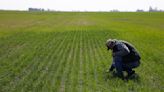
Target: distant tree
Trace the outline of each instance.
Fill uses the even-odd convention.
[[[141,9],[137,9],[136,12],[143,12],[145,11]]]
[[[162,12],[164,10],[158,10],[156,6],[154,9],[150,6],[149,8],[149,12]]]
[[[27,10],[32,11],[46,11],[44,9],[40,8],[30,8]]]
[[[109,12],[121,12],[119,10],[115,9],[114,9]]]
[[[149,10],[149,12],[153,12],[153,9],[150,5]]]

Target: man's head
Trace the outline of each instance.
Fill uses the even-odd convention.
[[[113,39],[108,39],[106,42],[107,50],[112,49],[113,49],[113,48],[115,45],[115,40]]]

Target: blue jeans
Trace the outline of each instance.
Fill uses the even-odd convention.
[[[112,67],[113,65],[116,69],[118,76],[123,76],[123,72],[121,71],[127,71],[128,74],[132,72],[132,69],[138,67],[140,65],[139,61],[133,61],[130,63],[126,63],[126,64],[122,62],[122,57],[116,56],[114,57],[113,58],[113,62]]]

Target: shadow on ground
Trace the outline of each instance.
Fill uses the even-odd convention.
[[[105,81],[109,80],[113,80],[118,79],[118,77],[114,75],[113,74],[113,73],[106,72],[105,71],[104,76]],[[127,81],[131,80],[137,83],[140,83],[140,76],[136,73],[134,74],[128,78],[126,79],[123,80],[125,81]]]

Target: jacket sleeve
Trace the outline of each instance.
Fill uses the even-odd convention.
[[[118,44],[117,45],[118,51],[112,54],[114,54],[114,56],[124,56],[130,53],[130,51],[126,45],[122,43]]]

